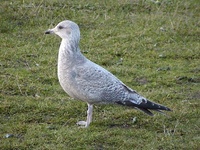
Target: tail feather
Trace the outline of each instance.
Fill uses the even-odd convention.
[[[143,101],[139,104],[134,103],[133,101],[122,101],[124,102],[119,101],[116,103],[123,105],[137,108],[138,109],[151,116],[153,116],[153,113],[149,110],[159,111],[157,112],[164,113],[162,110],[167,111],[171,111],[171,109],[169,109],[169,108],[159,104],[157,104],[148,100],[145,101]]]

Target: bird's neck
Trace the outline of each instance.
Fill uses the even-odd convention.
[[[78,47],[79,43],[77,42],[73,42],[67,39],[62,39],[62,40],[59,51],[58,62],[60,65],[71,67],[72,63],[73,64],[83,63],[86,59],[82,54],[80,51],[79,46]]]
[[[73,41],[69,39],[62,39],[61,43],[60,48],[61,51],[66,52],[70,51],[71,52],[75,52],[79,51],[79,42]]]

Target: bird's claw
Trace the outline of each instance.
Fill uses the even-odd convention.
[[[85,121],[78,121],[76,124],[84,128],[88,127],[87,122]]]

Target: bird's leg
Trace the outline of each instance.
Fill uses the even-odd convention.
[[[92,121],[92,119],[93,107],[94,106],[88,103],[87,117],[87,119],[85,127],[88,127],[89,125]]]
[[[77,122],[77,124],[83,126],[88,127],[89,125],[92,121],[92,120],[93,106],[94,105],[92,105],[88,103],[87,102],[88,106],[87,115],[87,120],[85,121],[81,121]]]

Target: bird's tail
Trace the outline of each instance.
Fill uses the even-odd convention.
[[[123,105],[133,107],[138,109],[151,116],[153,116],[153,113],[149,110],[159,111],[157,112],[164,113],[162,110],[167,111],[171,111],[171,109],[168,109],[170,108],[164,106],[150,101],[146,99],[144,99],[140,102],[142,103],[135,103],[135,101],[133,100],[122,101],[118,101],[117,103]]]

